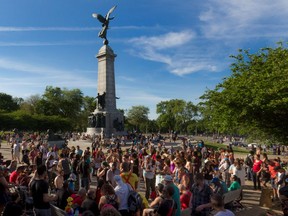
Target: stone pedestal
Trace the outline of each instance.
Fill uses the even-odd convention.
[[[97,55],[98,63],[98,84],[97,88],[98,92],[98,96],[97,106],[93,113],[91,113],[95,116],[95,127],[87,127],[87,134],[93,135],[94,134],[100,135],[104,131],[105,137],[111,137],[112,134],[122,134],[124,130],[124,121],[123,114],[117,110],[116,105],[115,77],[114,72],[114,61],[116,56],[111,48],[107,45],[103,45],[100,49]]]

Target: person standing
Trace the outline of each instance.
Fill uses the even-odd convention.
[[[70,163],[67,157],[65,157],[65,156],[62,152],[60,155],[60,159],[58,163],[58,168],[63,170],[64,172],[64,180],[67,180],[69,177],[71,173],[71,170]]]
[[[122,177],[122,181],[125,183],[127,183],[135,190],[137,189],[139,180],[138,176],[134,173],[131,172],[129,167],[129,163],[125,162],[124,161],[121,165],[121,172],[120,176]]]
[[[37,175],[35,179],[33,181],[30,186],[30,189],[32,194],[34,206],[34,210],[36,214],[36,216],[51,216],[50,202],[52,201],[56,201],[58,197],[54,194],[55,195],[49,195],[48,192],[49,185],[47,181],[46,182],[47,171],[46,173],[46,168],[44,165],[40,165],[42,166],[37,167]]]
[[[84,156],[77,168],[79,170],[80,176],[80,186],[81,188],[85,188],[87,190],[89,189],[90,175],[90,164],[88,158],[89,160],[89,156],[88,155],[84,155]]]
[[[155,164],[154,166],[150,155],[147,155],[145,158],[143,169],[143,175],[145,179],[145,190],[146,188],[145,196],[148,201],[150,194],[150,188],[152,191],[152,193],[155,192],[155,184],[154,180],[155,174]]]
[[[18,160],[19,165],[21,163],[20,158],[20,146],[19,142],[16,141],[13,145],[13,158],[14,160]]]
[[[120,171],[117,167],[117,162],[113,162],[112,165],[108,171],[107,170],[106,177],[106,181],[110,183],[114,188],[116,187],[116,183],[114,179],[114,176],[119,175],[120,175]]]
[[[262,189],[261,188],[260,181],[261,174],[260,176],[262,169],[262,160],[260,160],[260,155],[255,155],[255,157],[253,158],[255,158],[252,169],[252,177],[254,186],[254,190],[256,190],[257,189],[256,187],[256,183],[258,187],[258,190]]]
[[[128,216],[130,215],[128,205],[128,201],[129,191],[133,189],[127,184],[123,183],[121,176],[115,174],[114,179],[117,185],[115,188],[115,192],[117,196],[118,197],[120,198],[119,201],[118,211],[120,212],[122,216]]]
[[[247,180],[250,181],[252,180],[252,169],[254,161],[254,151],[250,151],[248,155],[247,155],[245,160],[244,161],[245,164],[247,168]]]

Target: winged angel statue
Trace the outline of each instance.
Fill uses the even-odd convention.
[[[110,18],[111,13],[113,12],[116,7],[116,4],[115,6],[111,8],[108,12],[104,18],[102,15],[95,13],[92,14],[93,19],[94,18],[97,18],[102,24],[102,28],[98,35],[99,37],[104,39],[104,42],[102,42],[106,45],[108,45],[108,41],[106,37],[107,35],[107,31],[109,27],[109,21],[115,18],[113,17]]]

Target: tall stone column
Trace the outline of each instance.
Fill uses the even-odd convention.
[[[108,45],[103,45],[99,51],[97,56],[98,60],[98,93],[101,95],[105,93],[105,106],[104,110],[107,111],[115,111],[116,109],[116,100],[115,85],[114,64],[114,60],[116,56],[113,51]]]
[[[114,61],[116,56],[110,46],[106,45],[103,45],[96,56],[98,60],[98,84],[97,88],[98,92],[98,96],[97,106],[94,112],[92,113],[95,118],[94,125],[87,128],[87,133],[91,135],[96,134],[102,134],[104,130],[105,137],[111,137],[112,134],[118,135],[123,133],[124,127],[123,129],[124,121],[123,114],[117,110],[116,103],[115,77],[114,68]]]

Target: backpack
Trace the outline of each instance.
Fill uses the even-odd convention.
[[[139,193],[133,190],[129,190],[128,199],[128,208],[130,213],[135,213],[139,210],[143,210],[143,205],[142,203],[143,201]]]
[[[61,165],[65,175],[70,174],[71,171],[69,170],[71,170],[70,167],[68,160],[66,158],[62,160],[61,161]]]
[[[174,210],[174,205],[175,203],[173,199],[172,201],[172,205],[169,209],[169,210],[167,214],[167,216],[172,216],[174,212],[175,208]]]
[[[253,163],[250,157],[248,156],[247,156],[244,162],[246,166],[247,165],[249,167],[253,167]]]

